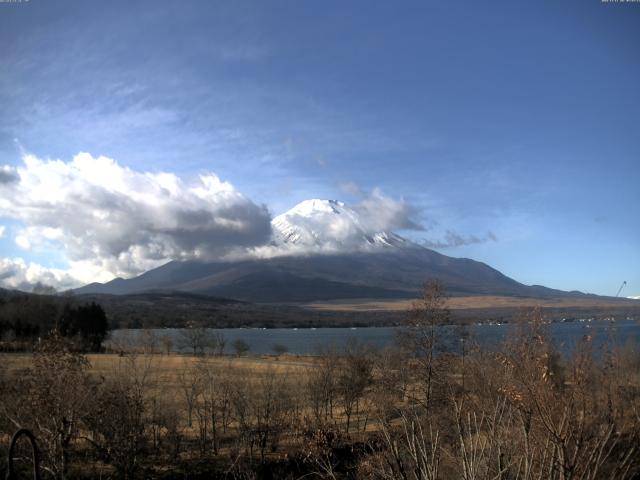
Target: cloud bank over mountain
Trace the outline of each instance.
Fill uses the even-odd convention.
[[[358,189],[360,200],[349,205],[335,200],[306,200],[273,219],[266,206],[257,204],[214,173],[203,174],[189,181],[169,172],[149,172],[132,170],[107,157],[80,153],[69,161],[42,159],[26,153],[18,167],[0,166],[0,235],[5,243],[11,240],[18,250],[12,257],[0,256],[0,286],[27,290],[39,283],[65,289],[96,281],[103,282],[118,277],[129,278],[173,260],[198,260],[203,261],[359,252],[393,248],[421,248],[394,231],[423,231],[416,209],[403,199],[391,198],[378,189],[367,192]],[[481,240],[476,237],[463,237],[450,233],[445,243],[437,242],[422,246],[443,247]],[[34,258],[63,258],[56,268],[40,265]],[[12,225],[2,225],[8,219]]]
[[[380,190],[374,190],[370,195],[357,204],[351,205],[335,200],[314,199],[303,201],[288,211],[274,218],[272,222],[273,241],[268,245],[251,249],[250,254],[261,258],[286,255],[297,255],[347,253],[358,251],[370,251],[382,248],[416,246],[410,242],[395,234],[393,230],[402,229],[422,230],[421,226],[412,218],[414,213],[412,208],[402,200],[398,200],[385,196]]]
[[[271,236],[270,214],[265,206],[256,204],[213,173],[203,174],[193,181],[186,181],[172,173],[133,171],[106,157],[93,157],[87,153],[80,153],[68,162],[57,160],[43,160],[31,155],[24,155],[22,165],[14,169],[6,166],[1,168],[0,195],[0,210],[4,216],[22,224],[15,233],[15,243],[24,250],[62,251],[70,262],[67,272],[47,269],[20,259],[4,259],[0,266],[0,280],[5,286],[19,287],[35,281],[51,282],[60,287],[74,282],[103,281],[118,276],[128,277],[142,272],[173,259],[188,260],[199,259],[206,260],[224,256],[234,250],[264,244]]]

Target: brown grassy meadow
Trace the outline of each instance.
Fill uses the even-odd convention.
[[[4,354],[0,357],[0,443],[5,449],[11,435],[19,426],[33,431],[42,451],[42,478],[209,478],[450,479],[632,479],[640,475],[640,355],[635,347],[593,349],[593,339],[586,336],[571,358],[561,358],[551,343],[547,324],[537,311],[529,314],[517,332],[495,351],[483,351],[461,331],[466,346],[460,354],[445,351],[434,327],[443,312],[436,299],[418,314],[429,321],[414,323],[394,348],[379,351],[358,343],[349,344],[344,351],[325,351],[313,356],[193,356],[145,351],[116,354],[81,354],[62,337],[50,337],[32,353]],[[18,468],[29,469],[28,449],[21,443]]]

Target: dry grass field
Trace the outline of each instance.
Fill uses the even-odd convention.
[[[10,435],[21,425],[32,429],[42,447],[47,478],[210,478],[241,479],[280,478],[375,479],[409,478],[413,480],[460,478],[471,480],[549,478],[559,480],[582,478],[634,479],[640,474],[640,354],[634,346],[596,352],[591,337],[586,336],[571,358],[560,358],[551,340],[548,323],[535,310],[498,350],[486,351],[471,345],[459,355],[448,350],[438,335],[436,309],[413,327],[398,349],[374,350],[362,344],[348,344],[344,351],[326,351],[314,356],[199,356],[142,352],[81,354],[65,339],[55,335],[44,340],[34,353],[0,353],[0,455],[4,455]],[[414,476],[402,477],[402,471],[417,472]],[[442,305],[436,296],[429,305]],[[0,462],[0,478],[6,473]]]
[[[511,308],[602,308],[628,306],[640,308],[640,301],[623,298],[609,298],[605,297],[593,298],[573,298],[569,297],[549,298],[516,297],[510,296],[465,296],[457,297],[453,296],[447,299],[447,306],[452,310]],[[402,299],[398,300],[386,300],[366,299],[350,300],[346,299],[311,303],[303,306],[322,311],[405,311],[412,306],[413,300]]]
[[[136,354],[124,356],[113,353],[86,355],[89,365],[89,374],[95,378],[107,378],[138,372],[145,375],[149,385],[165,399],[170,398],[179,400],[182,394],[181,374],[199,368],[230,372],[249,380],[259,380],[269,371],[285,377],[294,384],[301,384],[314,364],[314,358],[310,356],[284,355],[279,356],[271,355],[242,357],[230,356],[219,357],[213,356],[198,356],[178,354]],[[14,374],[33,366],[33,355],[29,353],[0,353],[0,363],[7,373]]]

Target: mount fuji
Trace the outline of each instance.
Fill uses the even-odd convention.
[[[173,261],[130,279],[118,278],[104,284],[94,283],[75,290],[80,294],[129,294],[161,290],[195,293],[255,302],[282,303],[345,299],[387,299],[414,298],[426,280],[436,278],[444,282],[451,295],[493,295],[534,297],[580,295],[576,292],[569,293],[538,286],[525,286],[483,263],[469,259],[449,257],[412,242],[392,232],[378,229],[381,221],[366,210],[348,206],[338,200],[306,200],[272,220],[272,239],[270,244],[258,248],[239,259],[213,262]]]
[[[313,199],[304,201],[285,213],[274,218],[272,222],[272,227],[275,243],[281,247],[303,247],[311,252],[328,251],[342,252],[358,250],[371,251],[381,247],[391,247],[402,248],[418,246],[391,232],[379,231],[372,231],[371,219],[354,209],[337,200],[325,200]]]

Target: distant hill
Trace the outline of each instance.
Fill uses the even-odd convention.
[[[193,324],[219,328],[256,327],[260,328],[287,327],[343,327],[386,326],[402,324],[406,319],[411,300],[393,299],[385,301],[339,301],[305,305],[257,304],[193,293],[167,290],[149,291],[131,294],[80,294],[69,297],[63,296],[36,295],[18,291],[0,289],[0,323],[2,322],[4,305],[17,297],[36,300],[33,305],[61,305],[69,300],[77,304],[85,304],[93,301],[101,305],[107,314],[110,328],[177,328]],[[540,306],[549,320],[559,320],[565,318],[607,318],[613,316],[617,318],[633,317],[640,318],[640,301],[620,298],[590,296],[548,297],[544,300],[532,297],[509,296],[501,297],[484,295],[452,297],[449,303],[453,322],[508,321],[518,318],[524,308]]]

